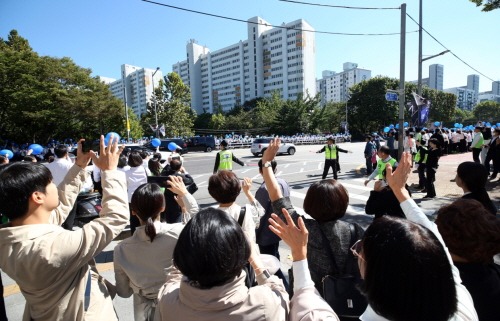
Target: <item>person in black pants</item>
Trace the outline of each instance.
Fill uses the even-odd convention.
[[[325,152],[325,161],[324,170],[322,175],[322,179],[326,179],[329,169],[332,168],[333,173],[333,177],[336,181],[338,178],[337,173],[338,173],[337,169],[338,165],[338,160],[337,158],[338,152],[348,153],[349,151],[343,149],[336,145],[333,137],[329,137],[327,140],[327,144],[320,150],[316,152],[319,153]]]
[[[375,151],[375,146],[371,141],[371,136],[366,136],[365,139],[366,144],[365,146],[364,155],[366,162],[366,175],[369,176],[373,172],[373,168],[372,157],[376,150]]]
[[[438,140],[433,138],[429,140],[429,147],[427,160],[426,165],[426,177],[427,175],[426,186],[427,194],[422,198],[433,198],[436,196],[435,185],[434,187],[435,176],[438,166],[438,162],[441,155],[440,149]]]

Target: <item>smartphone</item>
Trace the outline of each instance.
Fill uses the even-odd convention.
[[[86,139],[82,144],[82,151],[85,153],[89,152],[91,150],[98,152],[100,148],[100,143],[98,140],[94,140]]]

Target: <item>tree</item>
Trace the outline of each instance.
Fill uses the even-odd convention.
[[[123,132],[123,112],[121,102],[112,96],[108,86],[100,82],[98,78],[90,77],[91,70],[79,67],[69,57],[57,58],[38,55],[29,45],[28,41],[20,36],[17,31],[13,30],[9,33],[7,40],[0,38],[0,132],[4,138],[20,142],[38,142],[43,144],[54,138],[59,139],[84,137],[89,138],[96,138],[100,135],[110,131]]]
[[[500,103],[499,103],[492,101],[483,101],[476,105],[477,106],[473,109],[473,113],[476,119],[480,121],[495,122],[500,122]]]
[[[190,105],[190,91],[189,87],[183,84],[182,80],[177,73],[173,72],[166,75],[155,90],[156,108],[159,126],[164,125],[167,137],[191,136],[194,118]],[[147,113],[142,117],[141,122],[144,129],[148,128],[150,124],[155,124],[155,113],[154,106],[148,105]]]
[[[345,112],[346,104],[341,102],[330,102],[319,108],[315,111],[312,116],[312,123],[313,131],[315,130],[319,133],[332,133],[341,131],[341,122],[345,120]]]
[[[500,0],[488,0],[486,4],[485,2],[482,10],[483,12],[487,12],[500,8]],[[475,3],[477,7],[481,6],[485,1],[481,0],[468,0],[471,2]]]
[[[130,137],[133,139],[139,139],[143,137],[144,135],[144,131],[137,116],[133,111],[133,109],[129,108],[128,109],[129,120],[130,132]],[[126,128],[126,119],[124,123],[124,128]]]
[[[397,121],[398,117],[398,102],[390,102],[385,100],[385,94],[388,89],[397,90],[400,82],[396,79],[379,76],[357,84],[350,88],[351,96],[348,103],[348,120],[351,131],[355,134],[362,134],[377,131],[381,128]]]

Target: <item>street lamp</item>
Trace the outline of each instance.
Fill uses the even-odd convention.
[[[154,77],[156,73],[160,70],[160,67],[157,67],[155,71],[152,74],[152,92],[153,100],[155,115],[155,126],[156,137],[158,137],[159,136],[158,131],[158,124],[157,109],[156,98],[155,94],[154,81]]]

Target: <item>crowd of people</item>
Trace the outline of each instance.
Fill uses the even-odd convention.
[[[377,137],[368,137],[364,155],[367,160],[367,182],[376,179],[374,192],[389,192],[371,206],[376,209],[375,219],[365,231],[360,225],[342,220],[349,204],[349,193],[338,180],[325,178],[331,165],[336,177],[339,151],[343,151],[331,137],[321,151],[330,161],[323,178],[309,187],[302,205],[307,216],[299,215],[290,199],[290,188],[285,180],[276,177],[277,165],[275,158],[281,139],[273,139],[259,161],[259,171],[265,181],[253,195],[249,178],[239,178],[231,170],[235,155],[223,148],[208,183],[208,190],[216,205],[201,210],[194,195],[197,188],[180,155],[174,151],[164,163],[160,154],[148,155],[138,151],[127,151],[111,138],[107,145],[101,136],[99,152],[83,152],[81,139],[74,161],[69,160],[64,146],[56,146],[58,153],[52,163],[16,162],[0,165],[0,212],[6,220],[0,227],[0,268],[17,283],[26,300],[24,320],[118,320],[112,301],[115,294],[122,297],[133,296],[134,320],[369,320],[414,321],[421,320],[497,320],[500,315],[500,267],[493,262],[493,255],[500,253],[500,226],[495,207],[484,188],[488,174],[486,167],[476,162],[465,162],[457,168],[456,184],[464,190],[464,197],[438,210],[436,223],[432,223],[413,200],[406,183],[415,165],[426,165],[424,183],[429,197],[435,196],[433,180],[443,145],[436,137],[414,137],[409,133],[405,141],[405,151],[400,159],[393,155],[389,141],[377,148]],[[60,226],[66,221],[78,195],[88,182],[101,187],[102,209],[98,218],[74,231]],[[97,271],[94,259],[129,223],[132,234],[114,248],[115,285],[108,282]],[[280,239],[290,247],[293,262],[287,278],[283,272],[265,260],[267,254],[279,258]],[[337,306],[338,298],[329,296],[332,283],[351,287],[359,296]],[[246,204],[236,204],[242,190],[247,200]]]

